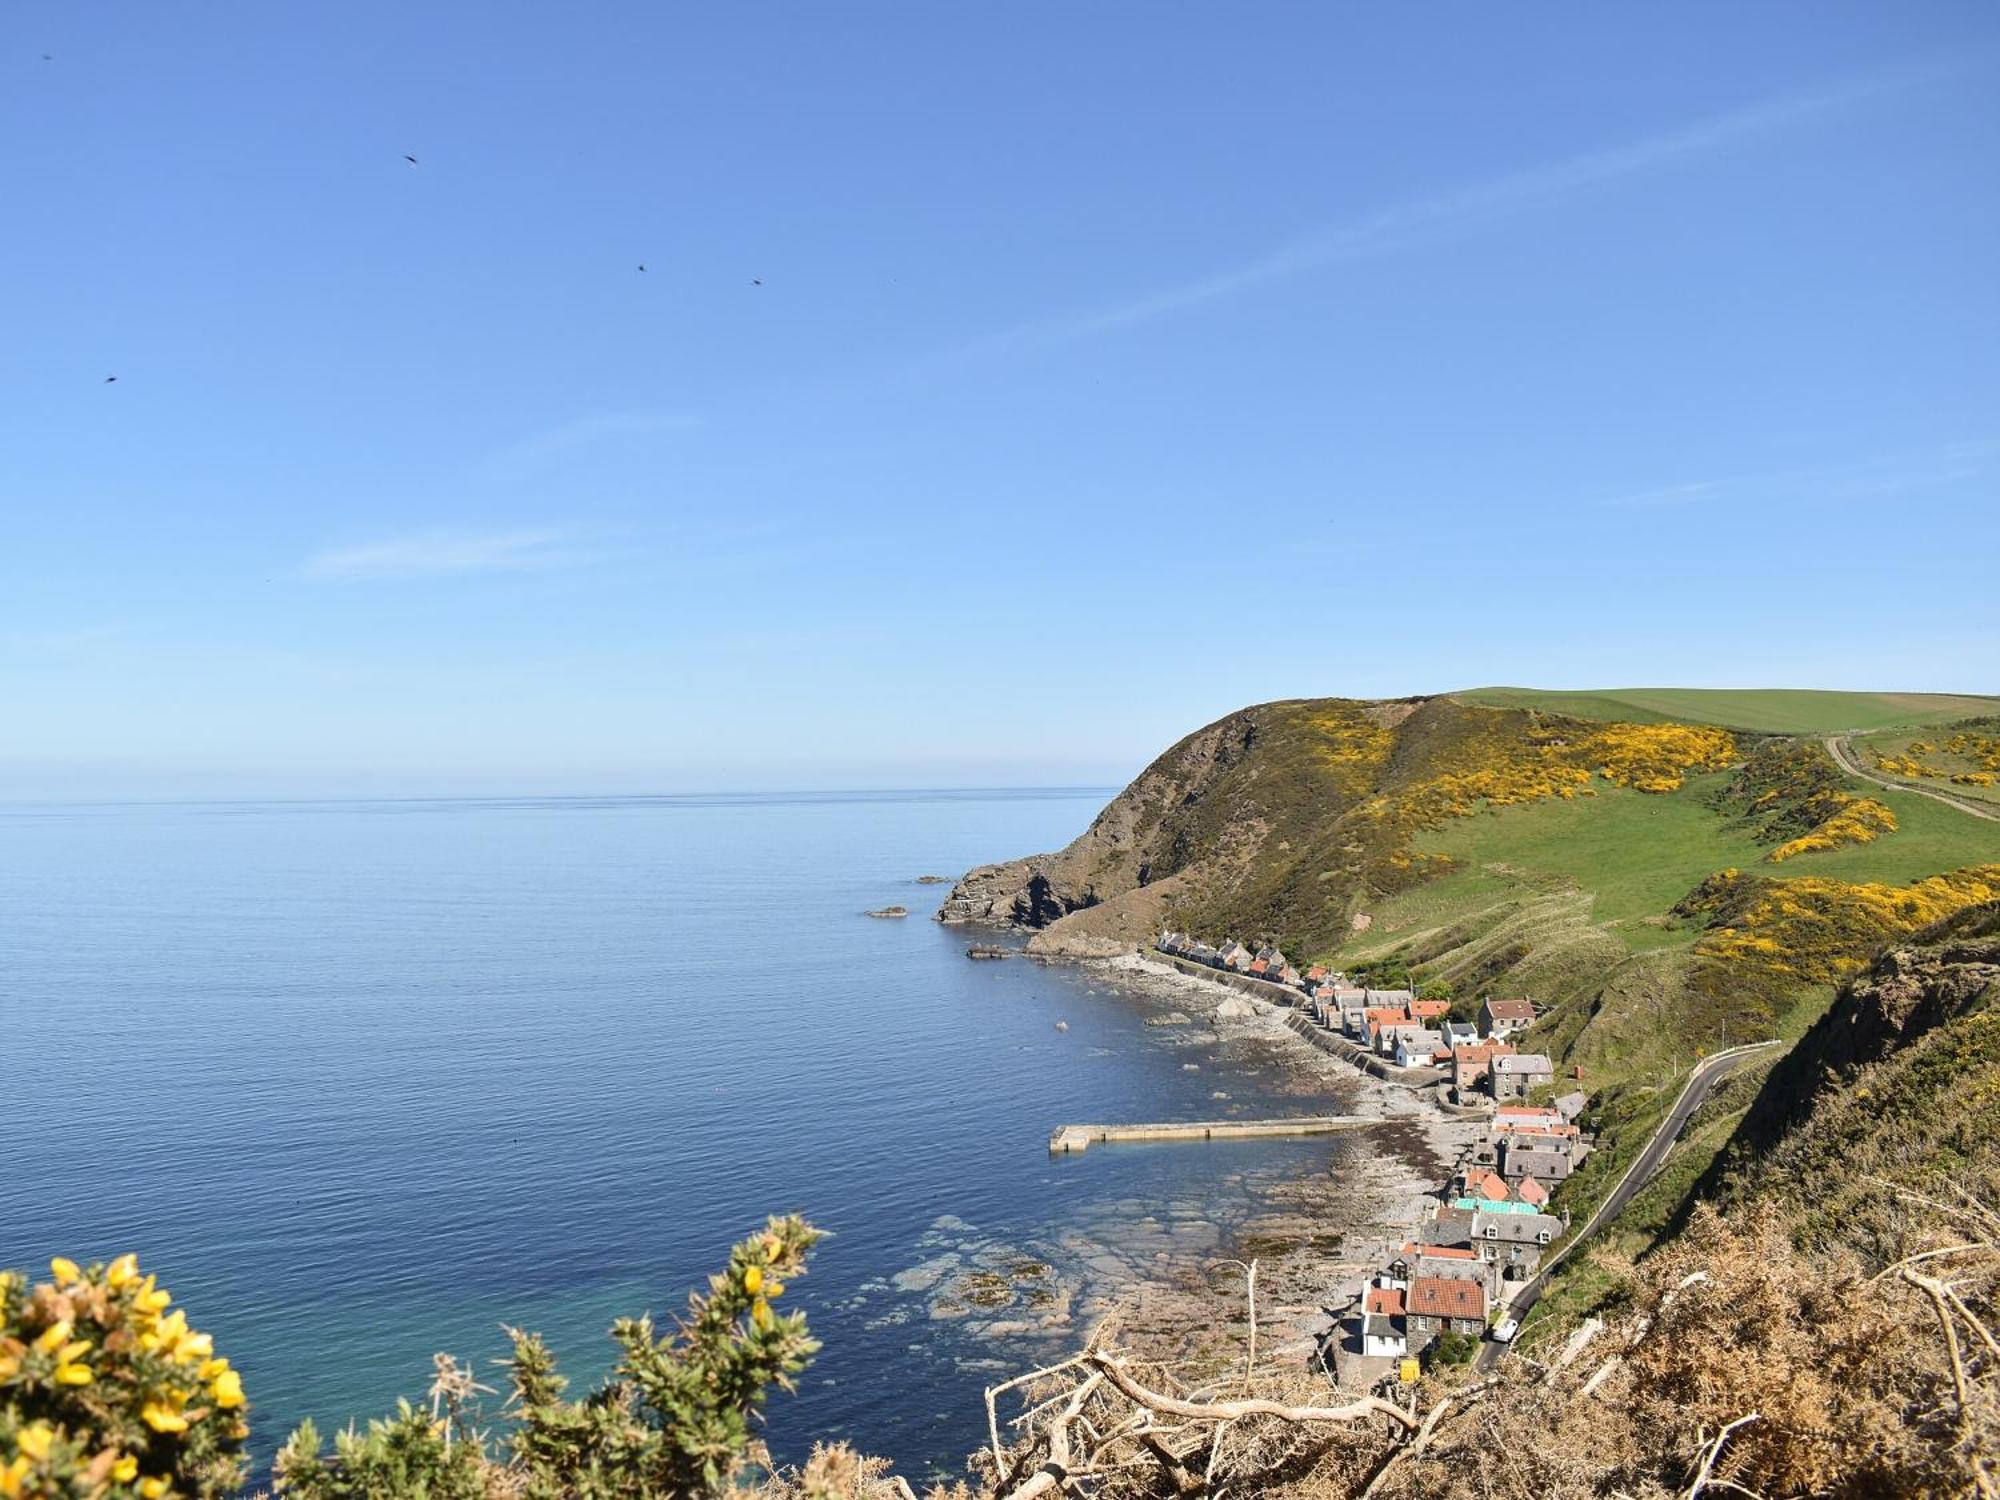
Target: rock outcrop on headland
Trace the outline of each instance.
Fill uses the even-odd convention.
[[[988,922],[1037,929],[1028,950],[1049,956],[1098,957],[1124,952],[1158,925],[1170,899],[1196,876],[1221,863],[1238,863],[1255,853],[1255,838],[1246,842],[1239,827],[1216,846],[1202,846],[1189,839],[1187,812],[1215,793],[1220,779],[1251,757],[1265,717],[1293,705],[1266,705],[1237,712],[1186,737],[1160,757],[1100,812],[1086,832],[1061,851],[975,868],[958,881],[937,915],[943,922]]]
[[[1247,707],[1201,729],[1175,744],[1104,808],[1083,835],[1058,852],[979,867],[960,878],[937,915],[944,922],[988,922],[1034,929],[1030,953],[1092,958],[1123,952],[1154,931],[1177,904],[1238,899],[1272,871],[1288,869],[1323,843],[1327,828],[1355,806],[1366,787],[1356,782],[1349,797],[1336,794],[1318,757],[1329,739],[1357,733],[1372,749],[1423,700],[1365,703],[1342,700],[1295,700]],[[1313,887],[1314,904],[1340,908],[1343,924],[1350,886]]]

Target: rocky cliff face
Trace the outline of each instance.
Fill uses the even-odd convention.
[[[1287,873],[1370,788],[1327,762],[1328,748],[1360,735],[1376,760],[1386,760],[1391,728],[1411,715],[1419,701],[1384,703],[1308,700],[1260,705],[1238,711],[1186,737],[1167,751],[1103,809],[1086,832],[1061,851],[977,868],[960,879],[938,913],[941,921],[1003,924],[1035,929],[1031,952],[1093,957],[1131,949],[1176,912],[1189,921],[1203,913],[1218,921],[1249,909],[1246,893],[1272,872]],[[1312,892],[1336,930],[1352,891],[1344,878]]]
[[[1962,911],[1880,954],[1866,971],[1842,987],[1828,1011],[1773,1070],[1738,1132],[1738,1159],[1767,1149],[1812,1116],[1817,1106],[1834,1101],[1852,1081],[1868,1070],[1912,1060],[1955,1028],[1978,1021],[1981,1031],[2000,1029],[2000,903],[1985,903]]]

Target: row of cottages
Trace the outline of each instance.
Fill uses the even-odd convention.
[[[1495,1201],[1518,1200],[1537,1207],[1580,1166],[1589,1149],[1576,1122],[1587,1100],[1580,1090],[1560,1097],[1549,1107],[1500,1104],[1484,1137],[1469,1149],[1452,1183],[1458,1197],[1479,1196]],[[1477,1188],[1498,1182],[1507,1192],[1478,1194]]]
[[[1466,1154],[1416,1241],[1408,1242],[1363,1287],[1359,1346],[1366,1357],[1415,1357],[1445,1331],[1483,1335],[1508,1286],[1534,1277],[1548,1249],[1568,1227],[1568,1215],[1549,1212],[1550,1195],[1588,1151],[1576,1122],[1588,1101],[1576,1091],[1547,1106],[1499,1104],[1486,1136]]]
[[[1277,947],[1268,945],[1254,950],[1234,940],[1227,941],[1217,947],[1195,941],[1189,934],[1169,930],[1162,933],[1154,945],[1161,953],[1216,968],[1298,988],[1304,987],[1305,977]]]

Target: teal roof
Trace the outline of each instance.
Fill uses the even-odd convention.
[[[1490,1213],[1510,1213],[1533,1214],[1541,1211],[1528,1203],[1508,1201],[1504,1202],[1481,1198],[1465,1197],[1455,1200],[1452,1206],[1456,1209]]]

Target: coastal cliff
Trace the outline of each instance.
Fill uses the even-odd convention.
[[[1103,809],[1084,834],[1060,851],[978,867],[960,878],[937,915],[944,922],[989,922],[1036,930],[1029,951],[1050,955],[1089,957],[1125,951],[1157,929],[1170,911],[1228,903],[1267,870],[1304,851],[1295,836],[1320,832],[1352,810],[1363,787],[1324,776],[1320,756],[1328,744],[1384,740],[1426,700],[1375,703],[1340,700],[1294,700],[1247,707],[1190,734],[1161,755]],[[1344,905],[1344,891],[1325,904]]]

